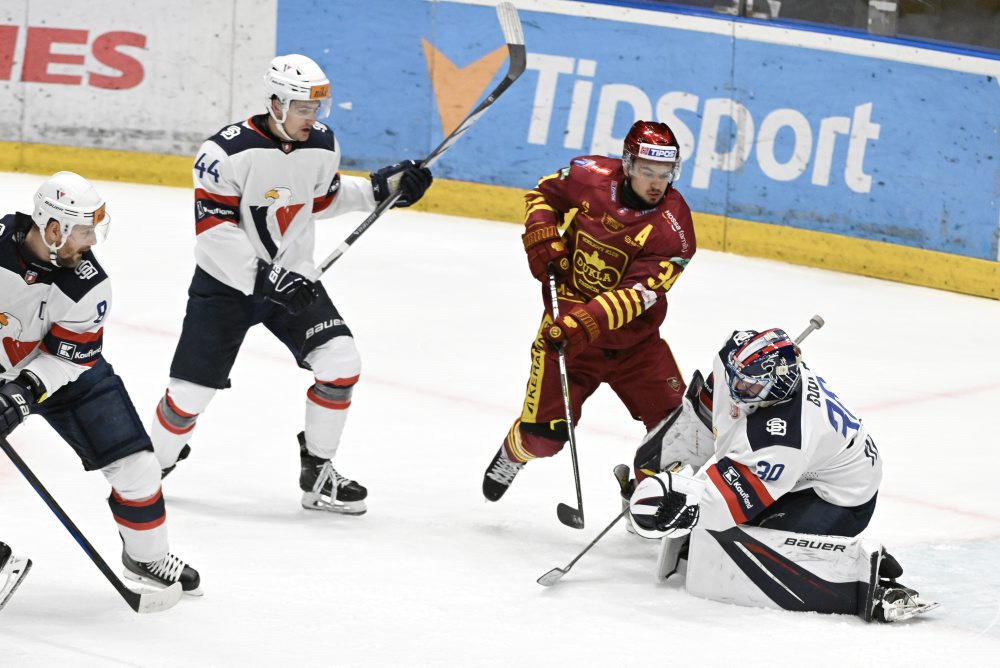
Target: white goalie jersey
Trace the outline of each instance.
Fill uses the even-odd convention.
[[[267,115],[262,115],[226,127],[202,144],[194,165],[196,244],[195,252],[197,264],[216,279],[246,294],[252,294],[258,266],[258,258],[314,279],[318,277],[314,259],[314,220],[357,210],[371,212],[377,205],[368,179],[339,175],[341,155],[338,143],[331,129],[319,122],[315,124],[308,140],[301,142],[284,142],[273,139],[265,130]]]
[[[878,490],[882,476],[882,460],[862,421],[844,404],[825,380],[801,364],[801,385],[788,401],[754,410],[732,400],[726,381],[726,371],[721,357],[730,351],[728,345],[715,359],[713,369],[713,424],[715,435],[715,454],[698,476],[706,480],[699,527],[719,530],[751,520],[784,494],[810,489],[827,502],[844,507],[854,507],[869,501]]]

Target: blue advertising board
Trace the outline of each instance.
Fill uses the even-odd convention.
[[[615,13],[576,4],[530,1],[520,11],[528,54],[528,71],[438,164],[435,173],[443,178],[526,189],[579,154],[620,155],[622,140],[635,119],[652,118],[670,123],[681,143],[685,166],[678,186],[695,211],[997,261],[1000,211],[1000,61],[981,56],[931,52],[920,48],[839,35],[799,39],[789,29],[751,27],[728,18],[693,17],[654,11],[616,8]],[[481,2],[402,0],[315,2],[279,0],[277,46],[279,53],[300,52],[314,58],[327,71],[333,86],[334,109],[329,122],[341,141],[347,169],[369,170],[400,159],[426,156],[504,73],[503,40],[493,7]]]

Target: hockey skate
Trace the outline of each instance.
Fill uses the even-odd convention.
[[[304,432],[299,432],[298,437],[301,461],[300,488],[303,492],[302,505],[304,509],[334,512],[349,515],[362,515],[368,510],[365,501],[368,490],[360,484],[341,475],[332,466],[331,461],[311,454],[306,447]]]
[[[0,542],[0,609],[2,609],[26,576],[32,565],[31,560],[19,558],[13,555],[10,546]]]
[[[876,588],[875,597],[875,605],[872,616],[877,621],[888,623],[906,620],[939,607],[938,603],[921,599],[918,592],[894,582]]]
[[[152,562],[139,562],[133,559],[123,550],[122,557],[125,577],[134,581],[159,587],[167,587],[177,582],[181,583],[184,595],[200,596],[204,593],[200,590],[200,577],[198,572],[176,556],[169,553],[162,559]]]
[[[510,460],[506,454],[504,446],[501,446],[485,473],[483,481],[483,494],[488,501],[497,501],[504,495],[516,476],[524,466],[524,462],[517,462]]]
[[[165,478],[168,475],[174,470],[179,462],[185,459],[190,455],[191,449],[189,445],[185,444],[180,451],[177,459],[174,464],[167,467],[161,470],[161,479]]]

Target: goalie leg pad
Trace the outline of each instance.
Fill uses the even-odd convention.
[[[692,532],[686,579],[687,590],[695,596],[738,605],[800,611],[865,615],[875,582],[882,545],[869,539],[795,533],[748,526],[739,526],[720,531],[697,528]]]
[[[636,453],[635,464],[637,479],[658,473],[665,470],[677,461],[698,470],[714,455],[714,437],[710,428],[705,426],[696,406],[692,402],[692,396],[696,400],[702,384],[700,373],[695,372],[683,403],[649,431]]]

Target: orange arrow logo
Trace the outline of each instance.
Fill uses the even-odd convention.
[[[459,68],[447,57],[426,40],[422,38],[422,44],[437,103],[443,134],[447,135],[456,128],[475,105],[506,59],[508,50],[504,45],[463,68]]]

